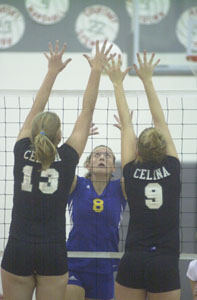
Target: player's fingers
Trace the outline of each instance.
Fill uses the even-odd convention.
[[[118,116],[114,114],[115,121],[116,120],[119,124],[120,120]]]
[[[107,40],[105,40],[103,44],[101,49],[101,53],[104,53],[105,51]]]
[[[136,64],[133,64],[133,67],[137,75],[139,72],[139,70]]]
[[[48,60],[49,60],[49,56],[45,51],[44,54],[47,59]]]
[[[107,42],[107,40],[105,40],[101,48],[101,53],[105,53],[106,56],[109,52],[106,54],[105,50]],[[110,47],[109,46],[109,48],[110,48]],[[108,52],[108,49],[107,50]]]
[[[91,67],[92,67],[90,55],[89,57],[87,54],[83,54],[83,55],[87,60],[90,66]]]
[[[121,125],[119,124],[113,124],[113,126],[119,129],[121,129]]]
[[[59,40],[56,40],[55,47],[55,53],[57,54],[59,50]]]
[[[49,42],[49,51],[52,56],[53,54],[53,49],[52,44],[53,43]]]
[[[111,55],[111,62],[113,69],[115,66],[115,62],[114,57],[111,53],[110,57]]]
[[[116,53],[113,53],[112,55],[111,53],[107,60],[108,62],[112,60],[112,58],[113,60],[116,55]]]
[[[118,61],[117,66],[120,68],[122,65],[122,61],[120,53],[118,56]]]
[[[146,50],[143,51],[144,63],[147,64],[147,55]]]
[[[60,52],[60,55],[63,55],[65,51],[67,46],[66,43],[64,43]]]
[[[155,55],[155,53],[152,53],[149,63],[151,66]]]
[[[73,60],[71,58],[67,59],[63,64],[65,68],[67,64],[71,62],[69,61]]]
[[[138,52],[137,54],[137,59],[141,68],[142,65],[142,61],[140,56]]]
[[[128,67],[123,73],[123,81],[124,79],[127,74],[132,68],[133,67]]]
[[[96,44],[96,53],[100,52],[99,51],[99,41],[97,39]]]
[[[159,58],[155,63],[154,65],[153,63],[153,68],[154,68],[159,64],[160,60]]]
[[[106,49],[105,54],[107,56],[109,54],[113,46],[112,44]]]
[[[94,127],[96,128],[92,128],[92,132],[97,132],[98,131],[98,127]]]

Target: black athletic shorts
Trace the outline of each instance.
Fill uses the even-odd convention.
[[[137,250],[133,250],[130,252],[126,252],[123,256],[120,263],[119,268],[117,275],[116,280],[119,284],[129,288],[144,289],[149,292],[154,293],[160,293],[180,289],[179,264],[179,255],[175,254],[166,253],[163,251],[155,250],[151,251],[151,250],[144,251],[139,249]]]
[[[11,273],[21,276],[29,276],[35,274],[46,276],[53,276],[62,275],[68,272],[67,259],[67,255],[66,250],[65,243],[60,244],[52,243],[38,244],[28,243],[23,241],[19,241],[13,238],[8,241],[2,260],[1,267],[5,270]]]

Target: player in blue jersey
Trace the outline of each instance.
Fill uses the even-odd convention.
[[[9,238],[3,257],[1,268],[4,299],[17,300],[30,300],[36,287],[36,300],[64,299],[68,276],[68,272],[65,242],[65,210],[70,189],[74,179],[76,166],[85,146],[87,139],[98,92],[99,83],[102,70],[107,61],[107,56],[111,48],[105,49],[106,41],[100,50],[96,41],[96,55],[91,61],[91,70],[86,90],[84,94],[82,110],[75,124],[72,134],[62,146],[57,147],[61,139],[61,123],[59,118],[54,112],[43,112],[49,97],[52,87],[57,76],[67,65],[71,59],[67,59],[64,63],[62,59],[66,46],[65,44],[60,52],[58,40],[54,49],[50,43],[49,48],[49,54],[45,54],[48,61],[48,71],[29,113],[18,136],[14,149],[15,162],[14,167],[14,201]]]
[[[85,177],[76,176],[72,186],[71,192],[68,203],[68,207],[71,219],[71,230],[67,242],[67,247],[68,251],[109,252],[117,252],[119,239],[119,226],[122,214],[126,204],[122,179],[112,180],[112,174],[115,169],[115,157],[111,149],[103,145],[95,147],[87,158],[84,165],[88,171]],[[119,260],[115,259],[87,258],[68,258],[69,278],[67,289],[66,300],[99,299],[112,299],[114,296],[114,279],[113,272],[116,271]]]
[[[191,286],[193,298],[193,300],[197,300],[197,260],[192,260],[189,265],[187,271],[187,277],[189,278]]]
[[[121,70],[121,56],[116,64],[113,59],[111,67],[108,63],[107,72],[113,84],[121,125],[121,160],[127,198],[130,210],[130,218],[125,248],[125,253],[121,260],[116,280],[115,289],[115,296],[117,300],[145,300],[147,296],[149,300],[180,300],[180,285],[178,264],[179,262],[179,209],[180,187],[180,164],[176,150],[164,117],[163,111],[153,85],[152,80],[152,76],[155,66],[160,62],[153,63],[154,53],[148,62],[146,52],[144,51],[143,61],[137,54],[139,67],[134,66],[136,73],[143,83],[147,95],[150,111],[152,115],[154,126],[146,129],[142,132],[137,141],[131,121],[131,117],[125,96],[123,86],[123,81],[130,68],[127,68],[123,73]]]

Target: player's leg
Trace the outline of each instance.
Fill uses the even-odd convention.
[[[1,269],[2,282],[3,294],[3,299],[8,300],[14,299],[15,300],[31,300],[33,295],[33,293],[35,286],[35,280],[34,276],[19,276],[6,271],[7,270]]]
[[[36,280],[37,284],[36,289],[36,299],[39,300],[45,300],[64,299],[65,297],[66,290],[68,278],[68,271],[66,274],[55,276],[48,276],[36,275]]]
[[[197,281],[194,281],[190,280],[191,288],[192,290],[193,300],[197,300]]]
[[[33,250],[31,245],[23,241],[19,241],[14,239],[9,239],[9,240],[6,246],[1,264],[1,270],[3,293],[4,299],[24,300],[28,299],[32,299],[33,292],[36,284],[34,274],[33,276],[33,263],[32,254]]]
[[[79,300],[84,300],[85,298],[85,291],[83,287],[77,285],[73,285],[69,284],[68,286],[67,284],[66,295],[65,300],[74,300],[72,299]]]
[[[178,268],[179,263],[179,259],[178,255],[174,255],[165,253],[159,250],[152,254],[150,258],[147,262],[147,266],[145,274],[148,298],[150,300],[180,300],[180,285],[179,266]]]
[[[116,282],[115,285],[115,296],[116,300],[123,300],[121,299],[128,300],[145,300],[146,298],[146,290],[142,289],[135,289],[126,287]],[[157,300],[160,299],[159,297]]]
[[[85,288],[82,281],[83,281],[83,272],[81,272],[69,271],[68,285],[67,286],[65,300],[74,300],[72,299],[79,300],[84,300],[85,298]]]
[[[138,249],[135,249],[130,252],[126,252],[123,256],[120,262],[118,271],[115,284],[115,299],[118,300],[145,300],[146,298],[146,291],[144,283],[144,253]]]
[[[180,300],[180,288],[179,290],[169,291],[171,292],[157,293],[148,293],[148,299],[151,300],[159,300],[157,299],[162,300]]]
[[[66,290],[68,279],[68,274],[67,257],[65,245],[62,241],[62,243],[50,243],[36,244],[34,247],[35,264],[36,278],[36,300],[48,300],[61,299],[61,300],[65,298]]]

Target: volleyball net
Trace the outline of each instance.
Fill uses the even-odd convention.
[[[180,219],[181,259],[197,259],[196,231],[197,225],[197,116],[197,91],[158,91],[159,98],[164,111],[165,117],[177,149],[181,163],[181,178],[182,184],[180,214]],[[13,165],[14,161],[13,150],[16,138],[28,112],[29,112],[35,97],[37,91],[9,90],[0,90],[0,255],[2,255],[6,245],[8,237],[13,203]],[[102,144],[110,147],[113,151],[116,157],[116,171],[113,177],[118,178],[121,176],[120,149],[120,130],[113,126],[116,122],[114,118],[114,114],[118,115],[113,91],[100,91],[94,113],[93,122],[98,128],[99,134],[90,136],[87,143],[84,153],[81,158],[76,172],[79,176],[83,176],[86,172],[83,165],[84,162],[94,147]],[[83,91],[53,91],[46,109],[57,113],[62,121],[62,127],[63,143],[70,136],[75,122],[79,114],[82,107]],[[130,110],[134,110],[133,119],[134,127],[137,137],[143,129],[152,125],[152,120],[146,96],[143,91],[126,91],[126,96]],[[126,207],[120,227],[120,234],[119,253],[109,252],[68,252],[69,257],[89,257],[118,258],[123,255],[129,217],[128,205]],[[66,231],[68,236],[71,224],[69,223],[68,212],[66,212]]]

